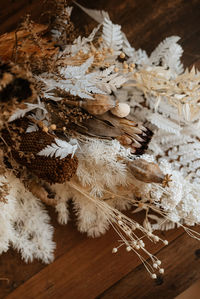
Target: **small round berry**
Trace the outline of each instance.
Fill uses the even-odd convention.
[[[51,130],[56,130],[56,128],[57,128],[55,124],[52,124],[50,127]]]
[[[135,225],[136,229],[139,229],[140,226],[137,222]]]
[[[154,238],[153,238],[155,242],[158,242],[159,241],[159,237],[158,236],[154,236]]]
[[[154,263],[153,266],[153,268],[157,269],[158,267],[157,263]]]
[[[47,133],[48,131],[48,127],[44,126],[42,130],[43,132]]]
[[[126,249],[127,252],[130,252],[132,250],[131,246],[127,246]]]
[[[113,248],[112,253],[117,253],[118,251],[118,249],[117,248]]]
[[[124,61],[123,67],[124,69],[128,69],[128,64],[125,62]]]
[[[164,274],[164,269],[162,267],[160,270],[159,268],[159,273],[162,274]]]
[[[122,59],[125,58],[125,55],[122,51],[120,54],[120,58]]]
[[[156,261],[157,265],[161,266],[159,265],[161,265],[161,261],[159,260]]]
[[[164,245],[168,245],[170,243],[166,240],[163,241]]]

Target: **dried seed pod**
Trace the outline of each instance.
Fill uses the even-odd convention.
[[[130,111],[130,106],[128,104],[124,103],[119,103],[116,105],[117,106],[111,109],[111,113],[116,116],[121,118],[126,117],[129,115]]]
[[[123,136],[120,136],[116,138],[123,146],[127,146],[132,144],[132,139],[130,138],[126,135],[121,135]]]
[[[105,113],[114,107],[115,107],[115,103],[111,98],[110,96],[100,94],[96,94],[95,96],[95,100],[88,100],[84,102],[83,101],[81,106],[91,114],[94,115],[101,115]]]
[[[129,162],[128,165],[132,173],[136,179],[146,183],[162,183],[165,177],[165,176],[160,169],[158,165],[152,162],[147,162],[146,160],[142,159],[136,159],[136,160]]]

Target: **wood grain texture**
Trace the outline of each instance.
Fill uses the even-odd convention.
[[[158,253],[158,257],[162,259],[166,271],[163,284],[161,278],[156,284],[150,278],[134,254],[128,253],[123,249],[116,255],[110,254],[117,241],[115,233],[111,230],[105,235],[97,239],[88,239],[85,234],[78,233],[73,220],[66,226],[57,225],[56,215],[50,207],[49,210],[55,230],[55,240],[57,245],[55,262],[48,266],[36,261],[30,264],[26,264],[20,259],[20,255],[12,250],[0,256],[0,277],[8,278],[9,282],[0,280],[0,298],[24,298],[40,298],[44,299],[59,298],[88,299],[97,297],[104,298],[172,298],[193,283],[200,277],[198,257],[200,245],[197,241],[192,239],[180,230],[175,230],[163,233],[170,242],[169,247],[161,248],[160,244],[147,244],[152,253]],[[167,1],[157,0],[101,0],[97,1],[85,0],[79,2],[87,7],[107,10],[114,22],[122,25],[122,30],[126,33],[129,40],[136,49],[143,48],[149,53],[166,37],[172,35],[178,35],[182,38],[180,42],[184,49],[183,61],[186,67],[196,62],[200,69],[200,0],[171,0]],[[14,29],[25,14],[30,11],[34,19],[44,21],[39,16],[42,9],[42,1],[38,0],[0,0],[0,33],[6,32]],[[91,24],[91,19],[87,17],[76,7],[74,11],[73,19],[78,25]],[[142,218],[141,214],[135,217]]]
[[[116,244],[116,235],[111,229],[106,235],[101,238],[95,239],[89,239],[84,235],[78,233],[71,224],[65,228],[65,232],[61,237],[66,239],[60,248],[60,240],[58,240],[58,245],[56,259],[54,263],[49,265],[42,269],[36,269],[37,274],[31,278],[32,272],[28,273],[26,277],[27,281],[21,284],[18,280],[17,276],[13,277],[18,285],[22,285],[5,298],[9,299],[20,298],[66,298],[66,293],[68,298],[83,298],[81,299],[95,298],[141,263],[134,253],[126,253],[125,249],[120,250],[119,253],[114,256],[111,252],[114,244]],[[173,240],[183,232],[180,230],[175,230],[164,234],[169,241]],[[148,244],[146,248],[155,253],[164,245],[160,244]],[[151,280],[146,272],[146,278]],[[137,219],[142,218],[138,214]]]
[[[158,252],[157,257],[164,262],[165,272],[165,276],[160,276],[153,282],[149,279],[146,278],[146,271],[142,265],[139,266],[104,293],[97,298],[101,299],[108,299],[117,298],[124,299],[133,298],[142,299],[157,298],[162,299],[173,298],[182,292],[197,280],[200,276],[200,246],[194,239],[190,239],[185,233],[181,235],[168,246]],[[143,285],[138,282],[145,282]],[[200,233],[200,228],[197,229]]]

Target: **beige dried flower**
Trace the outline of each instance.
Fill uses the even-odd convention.
[[[146,183],[163,183],[165,176],[160,169],[158,165],[152,162],[147,162],[146,160],[142,159],[136,159],[136,160],[129,162],[128,165],[132,173],[136,179]]]
[[[88,100],[84,102],[83,101],[81,106],[91,114],[94,115],[101,115],[105,113],[114,107],[115,107],[115,103],[111,98],[110,96],[106,95],[99,94],[95,94],[94,98],[96,99],[92,100]]]

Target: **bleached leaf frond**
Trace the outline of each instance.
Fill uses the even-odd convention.
[[[84,53],[86,53],[90,52],[91,47],[91,43],[93,40],[95,36],[99,30],[101,26],[101,24],[98,25],[98,26],[94,28],[88,37],[82,37],[80,36],[74,40],[72,45],[67,45],[61,53],[59,53],[59,57],[67,57],[65,56],[70,54],[73,55],[77,54],[81,49]]]
[[[56,89],[64,90],[65,92],[69,92],[73,95],[77,95],[82,98],[93,99],[93,94],[103,94],[110,93],[120,87],[128,80],[128,77],[119,74],[114,71],[114,66],[109,67],[103,71],[95,71],[86,73],[91,66],[93,62],[93,56],[80,66],[69,66],[60,69],[60,73],[63,79],[57,78],[55,81],[55,76],[51,78],[51,75],[44,74],[38,78],[46,85],[44,90],[45,94],[45,97],[50,98],[53,100],[61,100],[61,98],[57,97],[53,94],[53,90]]]
[[[22,109],[17,109],[13,115],[11,115],[10,119],[9,117],[9,122],[11,122],[19,118],[23,118],[26,114],[27,113],[35,109],[40,109],[44,111],[44,113],[47,113],[47,111],[43,103],[40,102],[37,104],[26,103],[27,107],[28,108]]]
[[[161,62],[163,66],[164,66],[168,67],[176,73],[174,74],[181,74],[183,70],[183,66],[180,61],[180,57],[182,56],[183,51],[181,46],[176,43],[180,40],[180,37],[176,36],[172,36],[167,38],[159,44],[157,48],[153,51],[151,55],[150,54],[149,62],[154,65],[159,65]]]
[[[113,49],[114,50],[118,51],[122,49],[123,39],[122,33],[121,30],[121,26],[116,24],[113,24],[110,20],[106,18],[103,23],[103,32],[102,37],[104,41],[106,46]]]
[[[135,50],[135,48],[131,47],[131,46],[127,38],[126,39],[126,35],[122,32],[123,42],[122,49],[125,54],[129,57],[128,62],[130,63],[134,63],[140,65],[144,64],[148,64],[148,57],[146,51],[141,49]]]
[[[73,9],[73,6],[67,6],[65,9],[69,17],[70,17]]]
[[[67,66],[65,69],[64,67],[60,69],[60,74],[63,79],[60,79],[60,77],[55,78],[55,76],[51,76],[51,74],[44,74],[37,78],[42,81],[46,86],[44,90],[45,92],[45,97],[49,92],[52,96],[52,90],[57,89],[64,90],[65,92],[69,92],[73,95],[78,96],[82,98],[93,99],[92,95],[96,93],[104,94],[104,92],[97,88],[96,83],[96,77],[97,73],[95,72],[86,74],[86,73],[93,63],[94,58],[93,56],[88,59],[80,66]],[[57,98],[58,101],[62,98]]]
[[[158,128],[163,130],[167,132],[174,133],[178,135],[180,134],[181,127],[177,124],[174,122],[170,120],[165,118],[162,116],[158,114],[155,113],[148,117],[148,120],[153,124],[157,126]]]
[[[35,132],[39,130],[38,126],[35,124],[31,124],[27,127],[26,132],[27,133]]]
[[[30,115],[32,119],[35,119],[36,121],[40,121],[44,124],[43,125],[48,127],[49,125],[49,123],[47,119],[48,118],[46,114],[43,110],[40,109],[36,109],[36,111]],[[26,130],[26,133],[29,133],[34,132],[39,130],[39,128],[37,124],[35,123],[30,121],[29,125]]]
[[[105,10],[100,10],[90,9],[86,8],[75,1],[73,2],[87,14],[96,21],[96,22],[101,23],[103,22],[105,18],[109,20],[110,18],[108,12],[104,11]]]
[[[124,76],[117,74],[119,73],[113,73],[114,67],[115,66],[111,66],[103,71],[98,72],[96,78],[96,85],[100,90],[110,94],[113,91],[115,91],[123,85],[128,79],[129,78]]]
[[[67,68],[61,68],[60,73],[62,75],[67,79],[69,78],[80,77],[85,74],[89,67],[91,67],[92,64],[94,60],[94,57],[92,56],[86,60],[82,65],[78,66],[67,66]]]
[[[159,65],[160,61],[166,54],[169,50],[172,44],[173,43],[177,43],[180,39],[180,37],[176,36],[170,36],[172,37],[168,37],[157,46],[155,50],[151,53],[150,58],[150,62],[155,65]]]
[[[56,159],[58,156],[61,160],[62,159],[66,157],[70,154],[74,155],[77,149],[78,145],[77,141],[73,139],[72,139],[68,142],[56,138],[54,143],[50,144],[52,145],[47,145],[44,149],[39,152],[38,155],[43,156],[47,156],[53,157],[54,155]]]

